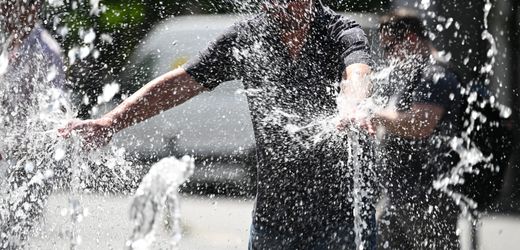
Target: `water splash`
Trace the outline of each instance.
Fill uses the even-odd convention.
[[[71,228],[67,229],[71,244],[71,249],[75,248],[82,242],[76,229],[82,218],[82,209],[78,197],[86,190],[109,192],[126,190],[126,185],[135,185],[138,181],[140,166],[134,166],[124,158],[124,152],[117,148],[107,147],[94,152],[85,152],[80,137],[76,136],[68,140],[64,140],[58,137],[55,129],[64,125],[66,113],[60,111],[61,106],[52,102],[42,101],[40,108],[26,107],[25,122],[4,124],[1,130],[5,139],[1,144],[2,152],[5,158],[6,171],[0,195],[0,215],[2,219],[1,227],[8,230],[3,230],[2,244],[10,246],[22,246],[45,206],[48,195],[54,190],[71,189],[70,208]],[[67,103],[61,97],[59,103]]]
[[[64,142],[52,136],[53,130],[62,118],[57,119],[46,117],[47,113],[42,113],[40,117],[33,118],[34,122],[52,123],[38,132],[31,132],[26,136],[40,135],[39,139],[28,141],[30,149],[36,144],[42,144],[40,148],[35,148],[35,156],[21,162],[11,159],[3,163],[22,169],[28,173],[39,172],[29,181],[29,185],[42,185],[48,181],[53,180],[57,169],[63,168],[65,172],[72,172],[69,183],[78,195],[82,190],[93,188],[92,185],[99,186],[91,180],[102,173],[110,172],[111,178],[115,178],[122,182],[133,180],[133,171],[126,168],[127,172],[120,170],[119,166],[124,166],[128,164],[122,156],[120,149],[111,148],[103,149],[99,152],[92,152],[80,159],[76,159],[77,154],[82,155],[80,140],[74,139],[68,142]],[[366,160],[360,157],[363,148],[357,143],[361,138],[355,133],[349,136],[352,141],[350,145],[351,157],[349,162],[354,166],[355,173],[354,177],[355,183],[354,187],[355,203],[354,213],[356,217],[355,232],[358,246],[362,245],[362,233],[366,228],[366,224],[361,220],[363,199],[363,176],[360,170],[360,163]],[[301,140],[302,143],[310,143],[315,144],[322,139],[323,135],[335,130],[334,118],[325,118],[304,126],[285,124],[286,128],[293,137],[308,130],[317,129],[318,133],[313,135],[311,140]],[[77,58],[83,59],[95,51],[91,45],[95,41],[96,37],[94,30],[87,30],[83,36],[83,42],[87,45],[73,49],[69,54],[73,64]],[[146,207],[145,203],[150,202],[151,197],[155,199],[155,192],[164,196],[165,190],[153,188],[147,183],[143,183],[141,192],[136,193],[136,204],[142,203],[134,207]],[[77,198],[72,198],[70,212],[72,224],[81,222],[82,209]],[[71,233],[71,249],[77,246],[82,242],[76,233]],[[156,214],[145,214],[142,227],[152,229],[143,225],[148,224]],[[39,162],[42,158],[45,161],[49,160],[60,167],[48,166]],[[475,152],[468,152],[468,157],[475,159]],[[289,117],[293,115],[286,113],[278,113],[277,115]],[[99,1],[91,0],[93,6],[99,6]],[[444,184],[440,183],[436,186],[442,189]],[[17,151],[9,148],[3,152]],[[42,156],[42,152],[48,152],[50,148],[50,153]],[[33,129],[34,125],[28,125],[29,130]],[[135,214],[145,211],[137,209]],[[66,163],[74,158],[76,162]],[[149,178],[155,178],[151,171]],[[143,245],[136,242],[136,248]],[[65,116],[72,117],[69,111]],[[99,7],[95,7],[94,12],[98,11]],[[429,5],[429,1],[421,1],[425,3]],[[176,184],[168,184],[164,187],[171,185],[180,185]],[[469,169],[465,166],[460,167],[464,169]],[[18,192],[19,196],[25,192]],[[12,139],[12,143],[18,139]],[[57,111],[56,107],[51,109]],[[149,243],[146,239],[145,245]],[[33,158],[40,158],[34,161]],[[461,150],[460,154],[465,154]],[[139,217],[134,214],[134,218]],[[146,197],[144,199],[137,197]]]
[[[465,184],[464,183],[463,175],[467,173],[472,173],[479,174],[478,169],[473,168],[482,162],[490,163],[492,156],[486,158],[483,154],[477,147],[472,147],[468,148],[465,140],[461,138],[455,137],[450,142],[451,149],[455,151],[459,155],[460,159],[458,163],[451,169],[449,173],[438,179],[433,182],[433,188],[441,191],[451,197],[456,204],[460,207],[463,216],[465,216],[471,220],[478,205],[474,200],[461,193],[455,192],[452,189],[453,186]]]
[[[125,245],[130,249],[140,249],[138,250],[150,249],[154,241],[155,234],[154,230],[160,223],[159,219],[161,212],[166,212],[167,222],[171,232],[170,244],[172,248],[176,248],[181,238],[179,202],[177,196],[177,189],[183,183],[193,174],[194,168],[194,159],[186,156],[179,160],[173,157],[166,158],[153,165],[149,172],[144,178],[141,184],[135,193],[131,207],[130,216],[134,226],[132,235]]]
[[[2,180],[0,180],[0,233],[0,248],[18,248],[23,246],[46,205],[47,198],[54,190],[71,190],[70,228],[64,229],[70,240],[70,248],[75,249],[82,241],[76,229],[83,215],[79,196],[86,190],[108,192],[121,191],[128,192],[129,186],[137,186],[142,166],[135,166],[125,159],[124,150],[110,146],[95,151],[85,152],[81,136],[75,135],[66,141],[58,136],[57,128],[63,127],[65,122],[75,116],[68,93],[52,83],[56,77],[56,70],[46,59],[46,55],[36,46],[33,53],[21,56],[30,56],[31,59],[22,64],[0,65],[9,72],[0,77],[0,135],[3,139],[0,143],[0,153],[3,159]]]
[[[9,58],[7,44],[8,46],[9,42],[5,42],[1,52],[0,55],[0,77],[6,73],[8,69],[9,62]]]
[[[352,167],[353,171],[353,186],[352,190],[353,202],[354,229],[356,249],[359,250],[367,249],[367,236],[373,233],[374,228],[370,224],[371,217],[373,212],[374,202],[376,193],[374,184],[376,180],[375,179],[374,159],[376,158],[372,150],[368,149],[367,145],[370,140],[364,133],[357,129],[353,128],[347,132],[348,144],[348,165]]]

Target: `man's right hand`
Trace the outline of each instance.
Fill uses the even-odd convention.
[[[67,138],[74,132],[77,132],[84,140],[87,147],[93,148],[107,144],[115,133],[125,128],[150,118],[164,111],[179,105],[205,90],[205,88],[191,77],[183,68],[179,68],[160,76],[148,83],[135,93],[126,99],[113,110],[107,113],[101,118],[93,120],[75,120],[71,122],[65,127],[58,130],[60,136]]]
[[[116,131],[113,126],[113,121],[108,118],[98,118],[100,119],[88,120],[74,120],[68,123],[66,127],[58,129],[59,135],[65,138],[69,138],[72,133],[76,132],[83,138],[84,142],[88,148],[94,148],[98,146],[103,146],[109,143],[113,135]]]

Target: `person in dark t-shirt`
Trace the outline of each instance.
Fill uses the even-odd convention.
[[[354,249],[353,217],[350,190],[351,179],[337,157],[343,152],[333,153],[335,140],[317,144],[303,142],[307,136],[295,136],[290,127],[301,127],[337,114],[336,99],[347,100],[351,104],[368,96],[370,84],[365,80],[370,71],[371,60],[366,36],[357,23],[334,13],[318,1],[272,1],[263,2],[263,11],[255,16],[235,24],[183,67],[166,74],[148,84],[114,110],[97,120],[74,121],[60,131],[65,137],[73,130],[82,131],[86,140],[95,143],[103,143],[109,140],[113,133],[183,102],[205,90],[211,90],[223,82],[238,79],[243,81],[248,99],[257,146],[258,172],[257,195],[251,230],[250,249]],[[375,241],[373,237],[365,241],[368,248],[374,247]],[[354,108],[352,112],[343,114],[343,118],[352,120]],[[370,235],[373,224],[372,220],[366,230]],[[338,86],[341,90],[338,96]]]
[[[451,198],[446,194],[434,189],[434,182],[453,167],[457,158],[452,155],[449,141],[460,132],[461,107],[462,103],[461,98],[460,83],[456,74],[448,69],[445,63],[441,63],[436,57],[436,52],[427,36],[421,20],[413,10],[401,9],[382,18],[380,29],[381,42],[389,59],[395,63],[387,86],[380,86],[388,91],[382,95],[389,98],[388,105],[384,110],[375,114],[372,120],[373,124],[385,130],[384,141],[387,156],[384,182],[388,195],[388,205],[385,209],[380,226],[380,235],[378,243],[381,249],[459,249],[458,237],[456,233],[459,210]]]

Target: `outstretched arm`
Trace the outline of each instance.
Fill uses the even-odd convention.
[[[88,144],[105,144],[110,140],[113,134],[123,129],[152,117],[164,111],[179,105],[183,103],[203,91],[204,87],[197,82],[183,69],[179,68],[163,75],[151,81],[127,99],[113,110],[98,119],[81,121],[77,120],[70,123],[65,128],[59,129],[59,133],[66,138],[74,131],[80,132]]]
[[[112,121],[112,126],[115,131],[119,131],[125,128],[152,117],[164,111],[179,105],[195,96],[204,90],[204,87],[191,78],[184,69],[180,68],[163,75],[151,81],[127,99],[117,107],[102,117]]]
[[[441,105],[427,104],[421,104],[417,103],[412,105],[411,110],[404,112],[400,112],[393,110],[384,110],[376,114],[372,120],[372,122],[385,128],[387,132],[403,138],[414,139],[420,139],[429,137],[434,131],[445,112],[445,110]]]

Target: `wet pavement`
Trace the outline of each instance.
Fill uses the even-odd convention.
[[[217,197],[181,196],[181,205],[183,237],[180,243],[180,249],[192,250],[201,249],[247,249],[248,232],[251,221],[251,212],[254,200],[244,198],[236,199]],[[80,200],[86,215],[78,225],[78,232],[82,240],[81,244],[77,249],[123,249],[126,239],[131,233],[131,227],[128,214],[131,198],[120,196],[83,195]],[[70,240],[64,230],[71,224],[66,212],[69,196],[64,194],[59,194],[51,196],[44,220],[39,227],[41,232],[34,236],[30,241],[29,249],[70,249]],[[479,238],[482,245],[480,249],[491,250],[502,250],[520,249],[520,217],[488,216],[483,219]],[[466,222],[461,222],[461,236],[463,244],[463,249],[469,249],[469,228]],[[159,230],[157,238],[158,244],[152,249],[167,249],[167,232]]]
[[[183,237],[180,243],[180,249],[212,249],[216,250],[235,249],[247,249],[247,244],[253,201],[249,199],[210,198],[206,197],[181,196],[181,210],[183,233]],[[130,198],[122,196],[82,195],[81,203],[87,216],[79,223],[79,234],[82,238],[82,242],[78,249],[123,249],[127,239],[131,234],[131,223],[129,219]],[[51,196],[48,207],[38,234],[32,239],[28,249],[70,249],[70,241],[64,232],[64,228],[71,224],[65,210],[68,208],[68,196],[63,194]],[[163,230],[158,230],[157,242],[160,242],[152,249],[169,249],[167,232]]]

